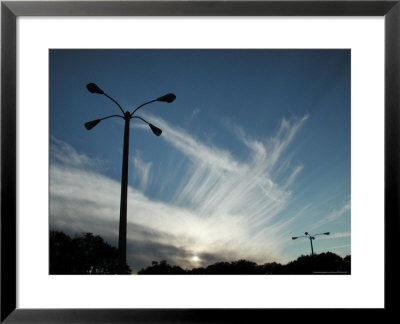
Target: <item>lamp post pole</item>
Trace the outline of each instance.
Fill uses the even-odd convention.
[[[129,144],[130,122],[131,117],[129,112],[124,115],[125,124],[124,129],[124,134],[123,155],[122,164],[121,187],[120,216],[119,230],[118,253],[118,273],[123,274],[125,270],[126,260],[126,248],[127,226],[127,195],[128,173],[128,166]]]
[[[311,236],[309,236],[311,247],[311,255],[313,256],[314,255],[313,248],[312,240],[315,239]]]
[[[124,119],[124,129],[123,152],[122,164],[121,185],[120,217],[119,228],[118,251],[118,274],[126,274],[126,252],[127,230],[127,198],[128,176],[128,167],[129,145],[130,121],[131,119],[136,118],[148,124],[153,133],[157,136],[161,136],[162,130],[155,126],[149,123],[143,118],[138,116],[134,116],[135,112],[143,106],[156,101],[166,102],[169,103],[175,100],[176,96],[174,94],[170,93],[159,98],[145,103],[139,106],[131,113],[128,111],[124,111],[117,101],[112,98],[108,95],[95,84],[93,83],[88,83],[87,88],[90,92],[104,95],[115,103],[121,111],[123,115],[112,115],[85,123],[86,130],[89,130],[96,126],[101,121],[113,117],[119,117]]]

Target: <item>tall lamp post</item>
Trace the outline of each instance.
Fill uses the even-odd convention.
[[[147,121],[141,117],[134,115],[139,109],[146,105],[157,101],[170,103],[175,100],[176,96],[174,94],[170,93],[151,101],[146,102],[134,109],[132,113],[128,111],[124,111],[118,102],[107,94],[94,83],[90,83],[86,86],[89,92],[104,95],[116,104],[122,112],[122,115],[112,115],[85,123],[85,129],[90,130],[103,120],[114,117],[119,117],[125,120],[122,167],[121,186],[120,218],[119,229],[118,254],[118,273],[122,274],[126,273],[126,246],[127,224],[127,195],[128,173],[129,134],[130,124],[130,120],[134,118],[139,119],[148,125],[152,131],[156,136],[161,136],[162,130]]]
[[[311,235],[307,232],[306,231],[304,236],[292,237],[292,240],[294,240],[298,238],[306,237],[309,238],[311,246],[311,255],[313,256],[314,254],[312,240],[315,240],[315,236],[322,235],[329,235],[330,233],[328,232],[322,233]]]

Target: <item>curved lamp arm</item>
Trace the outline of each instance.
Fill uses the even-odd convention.
[[[114,99],[105,93],[103,93],[106,97],[113,101],[119,108],[124,115],[125,113],[124,111],[118,102]]]
[[[154,100],[149,101],[137,107],[131,114],[131,116],[133,116],[137,110],[146,105],[154,102],[157,101],[170,103],[174,101],[176,98],[176,96],[174,94],[170,93],[167,94]]]
[[[327,232],[323,233],[315,234],[312,236],[323,235],[330,235],[330,232]]]
[[[118,115],[112,115],[105,117],[100,119],[100,120],[104,120],[112,117],[119,117],[123,119],[124,119],[124,116]]]
[[[86,86],[88,91],[92,93],[103,95],[104,95],[115,103],[119,108],[123,114],[124,116],[125,112],[124,111],[118,102],[114,99],[108,95],[99,87],[94,83],[88,83]]]
[[[87,130],[89,130],[93,128],[99,123],[103,120],[114,117],[119,117],[124,119],[124,117],[119,115],[112,115],[99,119],[93,120],[86,123],[84,125]]]
[[[152,100],[148,102],[142,104],[135,109],[130,115],[133,116],[137,110],[138,110],[142,107],[146,105],[154,102],[158,100],[156,99],[154,100]],[[140,117],[137,118],[141,119]],[[142,120],[144,121],[143,118]],[[147,123],[146,120],[145,122]]]
[[[309,237],[307,236],[299,236],[297,237],[292,237],[292,240],[294,240],[298,238],[308,237],[307,238]]]
[[[144,119],[141,117],[137,116],[134,116],[130,118],[136,118],[141,120],[147,124],[148,124],[152,131],[156,136],[160,136],[162,134],[162,130],[159,128],[148,122]]]

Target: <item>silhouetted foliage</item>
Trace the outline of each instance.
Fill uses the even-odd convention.
[[[286,267],[282,265],[282,264],[274,262],[270,263],[267,263],[260,266],[261,268],[261,273],[266,274],[283,274],[285,273],[284,268]]]
[[[256,263],[244,260],[237,260],[239,261],[227,262],[220,262],[213,264],[209,266],[205,269],[207,274],[261,274],[261,269]]]
[[[50,274],[116,274],[118,266],[118,249],[105,242],[100,236],[94,236],[91,232],[72,238],[60,231],[50,231]],[[126,264],[126,274],[131,273],[130,267]]]
[[[205,268],[201,267],[199,268],[195,268],[191,270],[188,270],[184,273],[191,274],[207,274],[207,272]]]
[[[350,257],[347,259],[330,252],[326,252],[312,256],[310,255],[305,256],[305,255],[300,256],[297,260],[290,262],[284,266],[283,270],[285,274],[322,274],[326,273],[333,274],[335,273],[340,274],[350,274]]]
[[[331,252],[325,252],[314,256],[308,255],[303,255],[285,265],[275,262],[258,265],[253,262],[245,260],[241,260],[230,262],[218,262],[205,267],[195,268],[191,270],[184,270],[179,267],[170,265],[164,260],[159,263],[155,261],[152,262],[152,266],[140,270],[137,274],[221,274],[225,275],[234,274],[346,274],[350,274],[350,269],[351,257],[347,256],[343,258]]]
[[[210,265],[206,268],[206,273],[209,274],[231,274],[231,272],[232,268],[231,268],[229,263],[227,262],[217,262],[217,263]]]
[[[313,272],[314,266],[314,262],[315,254],[314,256],[308,255],[302,255],[295,260],[290,262],[284,266],[284,273],[287,274],[312,274]]]
[[[166,260],[159,261],[152,261],[152,265],[139,271],[138,274],[223,274],[221,275],[253,274],[351,274],[351,256],[349,255],[343,258],[330,252],[313,255],[302,255],[295,260],[284,265],[275,262],[258,265],[253,262],[242,259],[230,262],[223,261],[212,264],[205,267],[194,268],[190,270],[174,265],[169,265]],[[86,233],[72,238],[64,233],[59,231],[50,231],[50,274],[116,274],[118,267],[118,249],[105,242],[99,235],[95,236],[91,233]],[[126,265],[126,274],[132,273],[130,267]]]
[[[343,267],[343,259],[339,256],[335,254],[330,252],[325,252],[327,253],[323,253],[316,255],[315,260],[315,267],[314,271],[319,272],[329,272],[342,271]]]
[[[343,259],[343,270],[346,272],[351,273],[351,257],[352,256],[348,255]]]
[[[147,268],[146,270],[143,269],[138,272],[138,274],[185,274],[185,272],[181,267],[177,266],[172,266],[168,264],[167,264],[166,260],[163,260],[159,262],[155,261],[152,261],[152,266]]]

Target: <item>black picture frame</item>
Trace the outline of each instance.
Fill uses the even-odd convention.
[[[314,315],[308,315],[309,310],[292,309],[290,313],[285,309],[20,309],[16,308],[16,245],[17,175],[16,74],[16,19],[20,16],[383,16],[385,20],[385,176],[385,294],[384,309],[375,309],[374,314],[378,314],[380,321],[385,321],[380,316],[396,311],[397,303],[395,295],[399,286],[399,277],[395,265],[400,224],[399,213],[399,163],[400,151],[399,147],[400,59],[400,0],[390,1],[268,1],[122,1],[1,1],[1,243],[1,322],[10,323],[98,323],[162,323],[235,322],[245,317],[247,322],[255,322],[259,318],[273,318],[276,314],[281,322],[289,317],[303,319],[315,319]],[[325,309],[331,319],[343,319],[341,310]],[[363,310],[369,318],[373,314],[368,310]],[[355,309],[346,311],[360,311]]]

